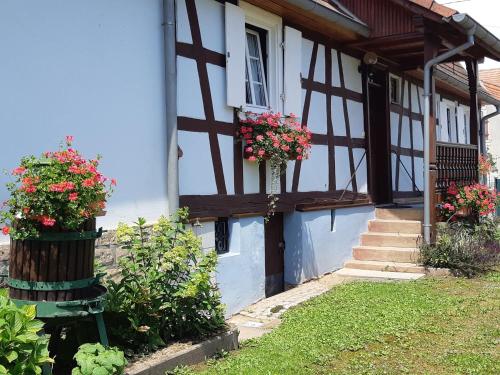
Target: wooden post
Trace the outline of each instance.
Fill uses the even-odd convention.
[[[478,60],[466,60],[466,65],[468,76],[470,99],[470,140],[471,144],[478,145],[478,135],[480,116],[478,101],[477,91],[478,85]]]
[[[430,163],[429,167],[430,173],[429,186],[425,186],[424,189],[429,189],[431,198],[430,202],[431,208],[431,214],[433,211],[435,215],[431,215],[431,221],[430,223],[432,227],[431,234],[431,243],[433,243],[435,239],[436,218],[437,214],[435,207],[437,203],[436,198],[436,183],[437,177],[436,154],[436,131],[435,88],[435,81],[433,75],[431,75],[431,95],[429,99],[430,105],[429,132],[430,142],[429,141],[430,153]],[[437,56],[440,43],[434,34],[426,33],[424,41],[424,65],[430,60]]]

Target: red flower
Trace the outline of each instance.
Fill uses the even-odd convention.
[[[112,180],[111,178],[111,184],[112,186],[116,186],[117,184],[117,180],[113,178]]]
[[[95,181],[91,178],[87,178],[89,179],[85,179],[82,184],[83,184],[84,187],[93,187],[95,185]]]
[[[302,160],[303,157],[300,155],[299,154],[296,158],[296,160]]]
[[[66,140],[67,144],[71,144],[73,141],[74,137],[69,135],[67,137],[66,135]]]
[[[13,175],[22,175],[26,170],[26,168],[22,166],[15,168],[12,172]]]
[[[70,193],[68,197],[69,200],[72,201],[76,201],[78,198],[78,193],[73,192],[75,193]]]
[[[30,210],[30,208],[28,207],[24,207],[26,208],[22,208],[24,209],[22,210],[25,215],[29,214]]]
[[[253,156],[251,156],[247,159],[250,161],[256,161],[256,157],[252,155]]]
[[[253,148],[252,147],[248,147],[244,150],[249,153],[253,152]]]
[[[41,220],[42,225],[52,227],[56,222],[56,220],[47,216],[43,216],[42,215]]]
[[[450,184],[449,189],[448,187],[447,193],[450,195],[455,195],[459,193],[459,192],[455,183],[455,182],[452,181]]]
[[[262,149],[261,148],[258,152],[258,156],[264,156],[265,155],[265,151]]]
[[[8,235],[10,232],[10,228],[8,226],[4,226],[2,229],[3,236],[4,235]]]

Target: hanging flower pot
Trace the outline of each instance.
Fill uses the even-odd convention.
[[[259,163],[269,161],[271,169],[271,186],[270,203],[267,218],[273,215],[277,199],[274,195],[279,193],[279,184],[280,176],[286,168],[287,161],[291,160],[295,160],[299,161],[307,158],[311,147],[311,134],[307,127],[302,127],[296,116],[292,114],[284,116],[280,113],[274,113],[268,112],[260,114],[249,112],[240,113],[240,127],[237,135],[243,140],[244,152],[244,157],[250,161]]]
[[[71,147],[73,139],[68,136],[64,147],[57,151],[44,153],[42,157],[29,156],[22,159],[20,166],[12,171],[14,181],[6,185],[12,197],[4,203],[4,210],[0,212],[0,223],[4,223],[3,234],[10,235],[11,241],[8,284],[10,288],[10,296],[16,299],[38,301],[64,301],[95,297],[93,293],[100,293],[96,288],[99,280],[94,276],[94,261],[95,239],[101,236],[101,230],[96,230],[95,217],[103,214],[106,200],[116,183],[114,179],[109,180],[98,171],[99,159],[85,160],[80,153]]]

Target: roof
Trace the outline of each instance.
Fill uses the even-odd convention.
[[[498,100],[500,100],[500,68],[495,69],[479,70],[479,75],[483,85],[488,92]]]
[[[437,3],[436,1],[432,0],[409,0],[409,1],[427,9],[443,17],[450,17],[459,12],[454,9],[445,6]]]
[[[349,11],[346,7],[339,3],[339,1],[335,0],[310,0],[329,9],[335,12],[340,14],[345,17],[349,18],[353,21],[363,25],[367,26],[364,22],[359,19],[355,14]]]
[[[451,63],[438,64],[435,72],[436,78],[451,85],[464,92],[468,93],[469,89],[468,76],[466,69],[458,62]],[[486,86],[483,81],[483,84],[478,87],[478,98],[488,103],[496,105],[499,104],[500,96],[496,96]],[[499,85],[497,89],[500,95],[500,69],[496,69],[498,72],[498,81]],[[480,78],[482,81],[481,75],[480,71]]]

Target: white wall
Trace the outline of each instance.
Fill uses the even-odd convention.
[[[498,169],[500,170],[500,115],[492,118],[487,121],[487,129],[488,137],[486,140],[486,147],[488,152],[492,155]],[[498,170],[495,172],[490,174],[488,181],[489,186],[494,187],[495,182],[495,178],[500,178],[500,173]],[[489,105],[483,107],[483,111],[482,116],[484,116],[495,111],[494,106]]]
[[[218,262],[216,280],[222,295],[222,301],[226,306],[226,316],[232,315],[247,306],[265,297],[265,259],[264,222],[262,217],[248,217],[250,218],[231,219],[229,223],[230,238],[229,239],[229,252],[218,257]]]
[[[99,153],[103,156],[102,169],[104,173],[118,180],[118,188],[108,203],[108,215],[98,221],[106,227],[114,227],[118,221],[132,221],[139,215],[151,220],[167,212],[166,189],[163,33],[161,0],[44,0],[2,0],[0,4],[0,33],[1,37],[0,60],[0,117],[2,145],[1,150],[0,169],[12,170],[22,156],[55,149],[66,134],[75,136],[75,146],[90,158]],[[7,177],[0,175],[0,202],[7,198],[7,193],[4,187]]]
[[[359,244],[360,234],[367,231],[369,220],[374,218],[374,206],[348,208],[335,210],[335,218],[333,232],[331,228],[331,210],[326,210],[307,212],[296,212],[285,215],[285,282],[291,284],[298,284],[310,279],[341,268],[346,260],[352,258],[352,248]]]

